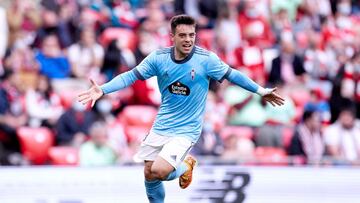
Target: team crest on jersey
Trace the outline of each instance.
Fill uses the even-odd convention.
[[[195,78],[196,73],[194,68],[193,68],[190,73],[191,76],[191,80],[194,80]]]
[[[168,86],[168,90],[173,94],[187,96],[190,94],[190,88],[187,86],[183,84],[178,81],[175,82]]]

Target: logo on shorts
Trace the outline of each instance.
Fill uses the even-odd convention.
[[[187,96],[190,94],[190,88],[185,85],[177,81],[178,82],[175,82],[168,86],[168,90],[173,94]]]
[[[176,163],[177,158],[176,160],[177,156],[175,155],[170,155],[170,158],[174,160]]]

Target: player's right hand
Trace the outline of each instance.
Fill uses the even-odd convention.
[[[78,97],[78,101],[82,103],[84,105],[91,101],[91,107],[93,107],[96,101],[103,96],[104,93],[103,92],[100,87],[94,80],[90,79],[91,84],[92,84],[90,88],[86,91],[79,94]]]

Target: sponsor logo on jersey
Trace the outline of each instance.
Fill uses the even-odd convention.
[[[190,88],[185,85],[177,81],[178,82],[175,82],[168,86],[168,90],[173,94],[187,96],[190,94]]]

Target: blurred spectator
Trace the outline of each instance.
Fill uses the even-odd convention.
[[[351,0],[352,6],[352,13],[357,14],[359,14],[360,12],[360,2],[355,0],[353,0],[352,2]]]
[[[294,28],[296,32],[302,32],[306,33],[309,31],[320,31],[321,29],[321,21],[319,13],[318,5],[316,1],[303,0],[299,6],[298,9],[297,15],[296,17],[295,28]]]
[[[295,53],[295,43],[291,34],[290,35],[286,35],[282,38],[281,43],[281,51],[279,56],[272,60],[271,70],[269,74],[268,82],[273,85],[280,82],[285,82],[285,85],[297,85],[302,84],[305,80],[306,72],[303,66],[303,59]]]
[[[36,54],[36,60],[39,62],[40,66],[40,72],[45,75],[51,79],[56,78],[60,79],[61,78],[68,78],[70,75],[70,65],[68,60],[64,55],[59,44],[58,38],[54,35],[50,35],[46,37],[45,37],[42,43],[41,47],[42,47],[40,51]]]
[[[328,79],[332,77],[333,73],[332,73],[335,68],[336,63],[334,64],[336,57],[330,52],[324,48],[324,41],[322,33],[310,32],[308,33],[309,43],[309,47],[305,50],[304,55],[304,68],[310,77],[308,87],[311,88],[317,88],[321,91],[327,96],[329,96],[331,91],[332,85]]]
[[[243,125],[255,127],[260,127],[265,123],[266,119],[266,115],[264,107],[261,100],[261,96],[253,95],[247,91],[239,87],[234,85],[230,85],[225,89],[224,96],[224,100],[230,107],[230,112],[228,117],[228,121],[227,121],[229,125]],[[249,116],[247,115],[257,115],[255,116]]]
[[[260,127],[255,138],[255,142],[257,146],[265,146],[280,147],[284,147],[283,138],[283,133],[284,127],[291,126],[295,118],[295,106],[293,101],[290,97],[288,93],[284,84],[279,83],[277,86],[277,91],[285,100],[284,104],[278,108],[276,108],[270,104],[266,104],[265,109],[266,123]]]
[[[111,80],[114,77],[120,73],[125,72],[129,69],[129,68],[122,54],[122,51],[118,46],[117,40],[112,40],[109,44],[105,52],[104,61],[101,70],[102,73],[105,74],[107,81]]]
[[[136,27],[138,23],[136,17],[133,12],[132,14],[130,3],[126,1],[113,1],[104,0],[100,1],[91,1],[90,5],[92,9],[98,12],[110,21],[107,26],[114,27],[119,27],[123,28],[132,29]]]
[[[222,160],[236,161],[249,159],[253,158],[255,147],[254,143],[249,139],[245,138],[240,138],[240,139],[235,135],[229,135],[224,141],[224,147],[225,145],[224,151],[221,156]]]
[[[298,155],[305,156],[309,164],[318,164],[323,157],[325,153],[325,145],[321,131],[321,123],[320,114],[315,110],[311,110],[309,111],[305,111],[302,118],[302,122],[297,126],[291,141],[291,144],[288,150],[288,155]]]
[[[72,34],[77,30],[74,26],[72,21],[77,13],[75,1],[67,2],[67,1],[62,4],[57,4],[57,1],[53,0],[42,1],[43,7],[41,11],[41,15],[43,22],[41,27],[37,31],[35,39],[33,45],[38,48],[43,45],[42,43],[48,35],[56,35],[58,39],[61,48],[65,48],[71,45],[75,41],[76,35]]]
[[[330,108],[329,104],[321,90],[317,89],[315,89],[310,91],[310,100],[306,103],[304,107],[304,111],[318,111],[320,115],[321,122],[324,124],[328,124],[330,123],[331,115]]]
[[[240,12],[238,18],[238,22],[241,27],[242,38],[243,38],[245,45],[255,46],[261,49],[268,48],[272,47],[274,43],[274,36],[272,32],[271,27],[268,20],[261,11],[258,4],[258,0],[244,0],[244,6]]]
[[[106,130],[103,130],[106,128],[106,124],[101,122],[94,122],[89,129],[89,140],[84,143],[80,146],[79,157],[81,166],[104,166],[113,165],[116,160],[116,154],[113,150],[108,144],[108,135]]]
[[[328,76],[328,72],[329,68],[327,67],[328,65],[328,59],[323,49],[323,40],[321,35],[317,33],[314,32],[313,31],[309,37],[309,41],[310,41],[309,47],[305,52],[305,58],[304,67],[306,71],[307,71],[312,78],[321,79],[326,79]]]
[[[215,46],[216,51],[221,59],[228,64],[235,65],[234,50],[240,45],[241,41],[241,37],[240,26],[237,21],[238,14],[237,7],[237,0],[232,0],[230,1],[224,2],[220,4],[219,13],[214,29],[215,33],[216,47]]]
[[[27,122],[27,116],[25,113],[23,103],[23,95],[19,91],[17,87],[20,82],[18,76],[11,71],[7,71],[4,76],[3,80],[0,84],[0,136],[0,142],[6,154],[0,154],[3,164],[12,164],[10,159],[8,160],[10,154],[16,153],[20,153],[20,146],[16,131],[17,127],[24,126]]]
[[[87,139],[89,131],[90,126],[94,123],[96,119],[96,115],[91,111],[87,109],[87,107],[82,104],[74,99],[72,107],[65,111],[58,120],[56,124],[56,133],[57,131],[56,141],[58,145],[68,145],[78,147]]]
[[[328,18],[327,18],[324,23],[323,27],[322,34],[323,50],[325,52],[326,56],[327,77],[326,79],[330,81],[334,78],[335,78],[340,67],[344,64],[346,59],[347,59],[343,44],[341,39],[336,36],[335,37],[333,32],[334,32],[332,22],[328,22]],[[306,56],[305,54],[305,60],[307,60]],[[318,61],[321,61],[321,57],[320,60]],[[311,57],[310,60],[311,62]]]
[[[82,28],[80,35],[80,41],[75,44],[71,45],[68,50],[68,58],[71,64],[72,74],[77,78],[100,78],[100,67],[102,66],[104,55],[104,50],[96,41],[95,31],[91,28]]]
[[[336,122],[325,129],[324,136],[325,141],[328,153],[332,157],[341,161],[351,162],[360,161],[360,125],[359,121],[355,118],[355,106],[350,104],[349,105],[349,101],[346,106],[342,108],[342,109]]]
[[[245,44],[242,46],[238,47],[234,50],[235,62],[236,69],[238,69],[242,71],[242,72],[246,72],[249,76],[250,77],[259,82],[264,83],[266,80],[266,74],[264,66],[264,59],[263,50],[256,46],[250,46]]]
[[[13,0],[10,6],[7,11],[7,16],[9,27],[10,34],[9,39],[9,45],[11,46],[17,41],[22,41],[21,43],[28,45],[32,44],[35,36],[35,32],[41,25],[42,21],[38,11],[38,7],[35,1],[29,0]]]
[[[273,47],[275,40],[271,27],[270,22],[267,18],[260,5],[262,1],[260,0],[247,0],[243,1],[243,5],[240,9],[237,21],[240,27],[242,40],[241,44],[235,51],[236,63],[237,69],[244,68],[243,71],[248,71],[250,76],[258,81],[264,82],[266,77],[266,73],[264,67],[264,58],[263,53],[264,49],[271,48]]]
[[[13,44],[13,46],[9,49],[4,61],[4,66],[6,69],[10,69],[16,72],[16,73],[25,72],[29,72],[27,73],[34,72],[38,73],[39,66],[35,58],[33,50],[27,45],[21,41],[18,41]]]
[[[272,13],[276,13],[280,11],[281,9],[285,9],[287,12],[291,21],[294,21],[297,15],[297,11],[299,6],[303,0],[289,0],[285,1],[281,0],[272,0],[271,3],[270,7],[272,11]]]
[[[287,10],[283,8],[280,9],[275,13],[274,14],[272,21],[272,29],[275,35],[277,44],[280,41],[282,33],[288,31],[292,31],[294,26],[293,23],[290,18]]]
[[[209,29],[214,27],[215,21],[218,15],[218,11],[219,5],[217,0],[195,0],[197,1],[191,0],[176,0],[174,1],[175,7],[175,12],[178,14],[184,14],[184,13],[191,16],[195,18],[197,22],[199,28],[205,28]]]
[[[104,129],[106,129],[108,136],[108,143],[112,148],[116,154],[121,160],[121,161],[130,160],[132,159],[132,157],[128,157],[128,148],[127,139],[125,134],[124,127],[117,119],[112,113],[113,109],[113,101],[111,101],[115,98],[108,96],[100,99],[95,105],[95,110],[98,115],[97,116],[97,120],[102,121],[103,121],[105,125],[106,125]]]
[[[153,39],[150,33],[145,30],[140,28],[140,29],[138,32],[138,41],[137,46],[135,51],[136,63],[138,64],[149,54],[153,51],[159,48],[160,48],[159,44],[155,43],[155,41],[153,41]]]
[[[331,114],[331,121],[334,122],[338,117],[339,113],[339,109],[344,105],[344,101],[351,100],[355,102],[358,109],[356,109],[356,117],[360,119],[360,92],[358,87],[360,79],[360,52],[358,52],[345,64],[339,69],[338,73],[333,81],[333,87],[331,96],[330,100]]]
[[[207,156],[219,156],[223,153],[224,149],[223,142],[218,132],[214,132],[214,131],[210,125],[205,123],[200,137],[199,140],[192,150],[191,152],[196,155]]]
[[[35,89],[29,88],[26,93],[26,109],[28,113],[29,117],[29,125],[33,127],[45,126],[50,128],[54,127],[58,119],[63,112],[63,108],[61,105],[60,97],[54,93],[49,78],[43,75],[39,75],[37,78],[37,85]]]
[[[336,6],[335,21],[338,28],[342,30],[351,30],[352,28],[353,22],[350,15],[351,13],[351,0],[340,0],[335,3],[337,3]]]
[[[156,43],[159,48],[170,46],[170,39],[169,30],[164,13],[159,8],[157,9],[152,9],[152,10],[148,15],[146,19],[142,22],[141,27],[142,31],[144,31],[150,34],[151,39],[152,43]]]

